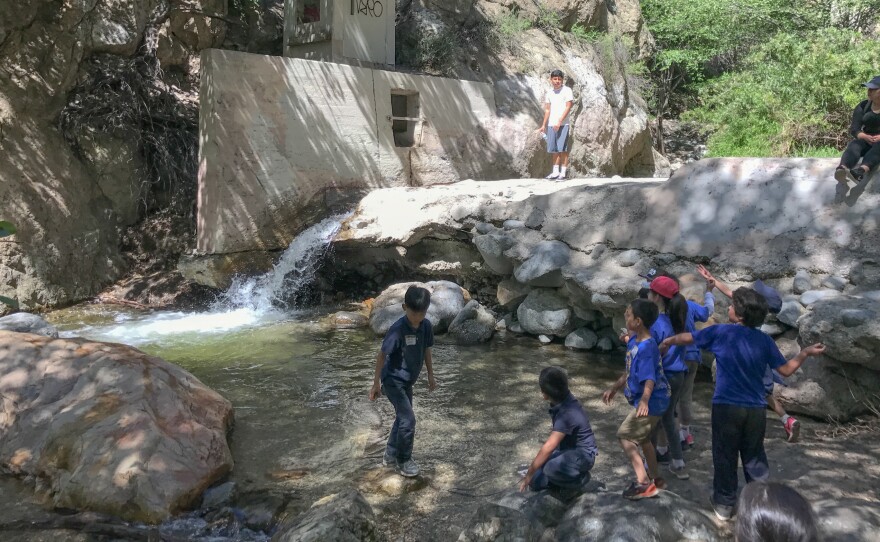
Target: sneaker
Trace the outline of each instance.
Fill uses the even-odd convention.
[[[556,179],[560,178],[560,176],[559,172],[552,172],[547,176],[546,175],[545,179]]]
[[[800,426],[800,422],[795,418],[790,415],[784,425],[785,430],[787,434],[787,441],[791,443],[797,442],[799,436]]]
[[[734,510],[732,506],[723,505],[715,503],[714,497],[710,496],[710,503],[716,516],[719,520],[726,521],[730,520],[734,514]]]
[[[653,482],[655,486],[658,490],[665,490],[667,487],[667,483],[665,479],[659,476],[655,478],[654,477]]]
[[[835,180],[840,183],[844,183],[848,182],[849,178],[849,173],[848,169],[844,166],[839,166],[835,169],[834,176]]]
[[[850,173],[853,178],[855,182],[860,183],[863,179],[866,174],[867,173],[863,167],[859,166],[850,169]]]
[[[402,476],[407,477],[415,477],[419,475],[420,471],[418,466],[414,460],[410,459],[405,462],[401,464],[398,464],[398,471]]]
[[[622,496],[627,499],[632,500],[637,500],[654,497],[658,494],[658,489],[652,481],[645,484],[640,484],[637,482],[632,482],[628,488],[623,492]]]
[[[668,451],[664,454],[656,453],[656,458],[658,463],[661,464],[669,464],[671,460],[670,454]]]
[[[386,452],[383,454],[382,465],[386,467],[392,466],[396,466],[398,462],[395,456],[391,455]]]
[[[685,466],[676,467],[670,463],[669,471],[680,480],[686,480],[690,477],[687,471]]]

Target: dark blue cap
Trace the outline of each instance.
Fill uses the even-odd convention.
[[[782,307],[782,300],[778,291],[759,280],[754,283],[753,288],[756,292],[763,296],[768,304],[769,312],[776,314],[780,312]]]
[[[870,81],[862,84],[863,87],[866,87],[870,89],[876,89],[880,88],[880,75],[873,77]]]

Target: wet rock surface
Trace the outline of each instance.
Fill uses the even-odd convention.
[[[31,333],[54,338],[58,338],[58,330],[38,315],[26,313],[17,313],[0,318],[0,330],[24,333]]]

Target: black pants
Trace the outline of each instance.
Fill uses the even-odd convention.
[[[714,501],[718,504],[732,507],[736,504],[738,483],[737,472],[738,460],[741,459],[746,482],[769,479],[769,468],[763,442],[765,434],[766,420],[765,407],[743,407],[731,405],[712,404],[712,442],[714,471],[713,492]]]
[[[840,163],[848,168],[852,168],[856,166],[860,157],[864,157],[862,164],[872,170],[880,161],[880,143],[872,145],[860,139],[853,139],[847,146],[842,156]]]
[[[657,424],[651,434],[651,440],[656,448],[657,436],[660,430],[664,431],[667,437],[669,452],[672,459],[679,460],[683,460],[683,453],[680,440],[680,436],[676,426],[676,410],[678,406],[684,386],[686,376],[687,372],[667,372],[666,375],[670,390],[670,401],[667,410],[663,413],[660,423]]]

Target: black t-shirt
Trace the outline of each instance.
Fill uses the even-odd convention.
[[[871,108],[871,101],[865,100],[854,109],[850,130],[850,134],[854,139],[860,131],[870,135],[880,135],[880,113],[873,112]]]

